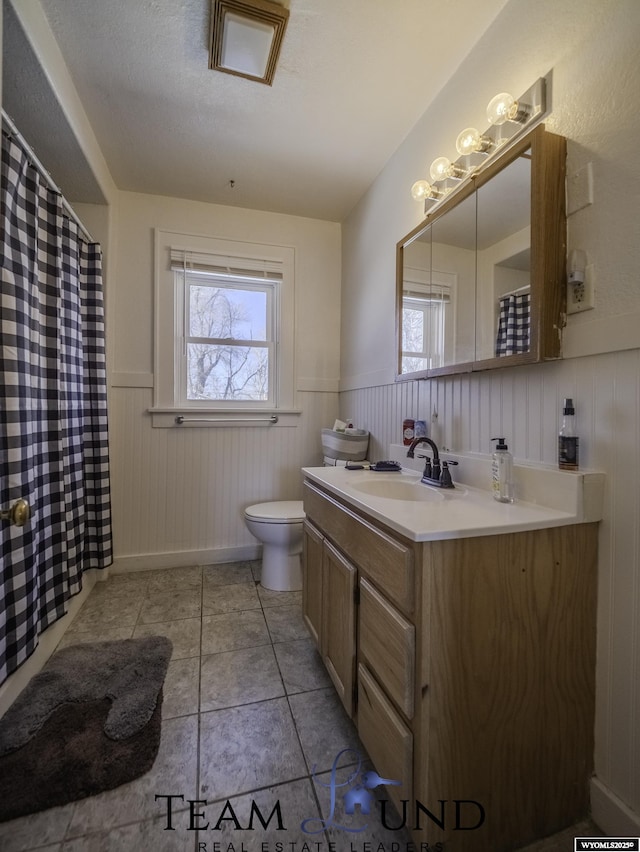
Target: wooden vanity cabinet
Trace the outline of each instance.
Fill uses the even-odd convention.
[[[345,707],[354,720],[361,740],[380,776],[402,781],[402,787],[387,786],[385,791],[402,814],[406,800],[406,819],[417,843],[445,843],[446,852],[509,852],[576,822],[588,813],[594,723],[597,523],[497,535],[417,543],[402,538],[307,480],[304,486],[305,525],[303,614]],[[440,828],[416,803],[445,823]],[[416,807],[420,812],[420,828],[416,827]]]

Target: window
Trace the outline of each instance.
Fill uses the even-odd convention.
[[[293,249],[195,237],[156,231],[156,339],[154,415],[198,410],[232,414],[277,411],[292,407],[294,386],[293,351]],[[167,420],[156,425],[171,425]]]
[[[178,396],[181,403],[204,402],[223,403],[245,401],[276,404],[277,347],[276,342],[277,311],[281,274],[273,270],[261,272],[216,267],[196,262],[180,253],[181,257],[172,257],[176,291],[182,310],[177,312],[176,359],[178,366]]]
[[[230,276],[227,280],[220,276],[203,274],[201,278],[186,274],[184,357],[180,372],[188,401],[270,401],[273,396],[273,371],[276,356],[273,333],[273,286],[262,286]]]

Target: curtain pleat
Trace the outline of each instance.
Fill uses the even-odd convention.
[[[2,351],[0,417],[0,506],[7,509],[18,498],[29,500],[32,516],[23,528],[1,522],[0,683],[28,658],[38,644],[39,635],[66,612],[68,600],[82,589],[82,573],[89,568],[105,568],[111,563],[111,534],[103,306],[100,246],[82,241],[77,226],[65,216],[60,196],[46,185],[19,145],[3,135],[0,240],[2,251],[0,325]]]

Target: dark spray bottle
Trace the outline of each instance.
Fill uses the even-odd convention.
[[[575,410],[571,397],[564,400],[562,425],[559,433],[558,442],[558,460],[559,468],[563,470],[577,470],[579,466],[579,439],[576,435],[575,420]]]

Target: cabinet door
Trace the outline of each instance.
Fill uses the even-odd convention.
[[[303,524],[303,559],[302,563],[303,575],[303,617],[307,627],[318,649],[321,650],[322,612],[323,537],[319,531],[310,523],[306,519]]]
[[[356,568],[325,539],[323,546],[323,607],[321,652],[327,669],[342,702],[349,716],[353,716],[354,707],[355,649],[356,645],[355,630],[355,607],[354,598],[356,579]]]

